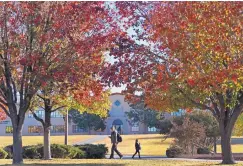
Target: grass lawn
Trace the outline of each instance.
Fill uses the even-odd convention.
[[[161,156],[162,156],[166,155],[165,154],[166,149],[169,147],[172,141],[172,139],[167,139],[164,141],[162,141],[162,136],[158,134],[151,134],[147,135],[122,135],[123,140],[118,146],[119,150],[122,154],[131,155],[135,152],[135,139],[139,139],[139,141],[141,144],[141,149],[142,147],[141,154],[142,155]],[[106,144],[109,148],[109,152],[110,151],[111,145],[110,138],[106,138],[105,140],[97,142],[98,143],[102,144]]]
[[[135,166],[133,165],[140,166],[210,166],[215,165],[215,166],[219,164],[218,162],[190,161],[183,161],[163,160],[121,160],[117,159],[113,160],[103,159],[90,160],[80,159],[81,160],[73,159],[54,159],[49,161],[41,160],[26,160],[24,161],[25,165],[29,165],[48,166],[46,165],[55,166],[61,166],[59,165],[72,166],[74,165],[79,166]],[[3,159],[1,160],[0,161],[0,165],[11,165],[12,160]],[[242,163],[234,165],[234,166],[238,166],[242,165]]]
[[[23,146],[28,145],[43,144],[43,136],[23,136]],[[89,139],[94,137],[94,135],[71,135],[68,138],[70,139],[68,140],[69,144],[71,144],[82,141]],[[13,142],[12,136],[0,136],[0,147],[4,147],[8,145],[11,145]],[[51,136],[51,143],[64,144],[64,135],[62,136]]]
[[[232,146],[231,144],[232,150],[232,152],[235,153],[243,153],[243,144],[233,144]],[[221,149],[221,145],[217,145],[217,153],[221,153],[222,152]]]
[[[134,153],[134,147],[135,139],[139,139],[142,148],[141,153],[141,155],[162,156],[165,156],[166,149],[169,147],[173,140],[173,139],[170,138],[165,140],[166,141],[162,141],[162,136],[158,134],[150,134],[144,135],[146,134],[142,135],[123,135],[122,134],[123,142],[118,145],[118,148],[122,154],[131,155]],[[232,152],[235,153],[243,153],[243,144],[232,144]],[[109,152],[111,147],[110,138],[106,138],[106,139],[95,143],[106,144],[109,148]],[[217,152],[220,153],[221,153],[221,145],[217,145]],[[241,138],[239,137],[233,137],[236,138]]]

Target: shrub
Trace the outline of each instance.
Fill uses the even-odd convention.
[[[8,155],[8,154],[4,149],[0,148],[0,159],[5,159]]]
[[[8,159],[12,159],[13,155],[13,146],[11,145],[9,145],[4,148],[4,149],[7,153],[8,154],[6,158]]]
[[[180,147],[175,145],[173,146],[172,146],[166,150],[166,156],[169,158],[173,158],[178,157],[183,153],[183,149]]]
[[[174,138],[176,138],[176,144],[183,148],[185,153],[189,154],[190,153],[194,154],[194,150],[196,150],[195,145],[203,145],[204,142],[206,137],[205,130],[204,126],[202,124],[195,121],[191,120],[187,117],[186,118],[185,117],[182,125],[180,125],[174,124],[170,132],[170,136]]]
[[[51,150],[52,158],[66,158],[67,154],[66,153],[65,155],[66,151],[63,147],[62,145],[56,144],[52,144],[51,146]]]
[[[86,152],[85,152],[77,147],[75,147],[76,149],[76,153],[77,151],[76,156],[73,157],[73,159],[82,159],[86,158]]]
[[[198,148],[197,150],[197,154],[210,154],[210,149],[206,147],[202,147],[204,148]]]
[[[85,144],[87,145],[74,145],[77,147],[82,150],[86,152],[86,158],[91,159],[100,159],[105,158],[106,153],[108,152],[108,148],[103,144],[95,145],[89,144]]]
[[[23,158],[34,159],[40,159],[42,157],[38,150],[40,148],[39,145],[35,145],[31,146],[25,146],[23,149]]]
[[[77,158],[85,158],[85,156],[86,156],[84,151],[83,151],[77,147],[72,146],[70,145],[66,145],[52,144],[51,147],[52,157],[55,158],[72,158],[70,159]]]
[[[81,159],[86,158],[86,152],[81,149],[81,148],[69,145],[52,144],[51,146],[51,150],[52,158],[62,158],[77,159]],[[30,159],[42,159],[43,157],[43,145],[41,144],[37,145],[35,145],[27,146],[23,147],[23,158]],[[4,147],[3,153],[6,154],[6,157],[4,157],[9,159],[12,158],[13,148],[13,146],[11,145]],[[2,154],[1,149],[0,150],[0,159]],[[91,151],[93,150],[88,150]],[[97,148],[96,149],[97,151]],[[98,153],[99,155],[99,152]]]

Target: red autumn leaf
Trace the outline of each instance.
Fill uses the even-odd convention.
[[[190,79],[187,79],[187,83],[191,86],[195,86],[195,82],[192,78],[188,78]]]
[[[21,58],[19,61],[20,64],[22,65],[26,65],[27,61],[26,58]]]

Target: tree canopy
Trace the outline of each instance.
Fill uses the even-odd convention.
[[[106,79],[112,73],[118,79],[110,79],[115,85],[126,84],[127,88],[128,98],[134,98],[135,102],[141,98],[137,96],[138,92],[145,94],[145,103],[152,109],[164,111],[174,111],[180,109],[190,109],[197,108],[205,110],[210,110],[219,123],[222,142],[223,163],[234,163],[231,151],[230,138],[236,120],[241,113],[243,108],[242,78],[242,67],[243,35],[242,18],[243,4],[239,2],[157,2],[153,3],[139,2],[117,2],[117,6],[121,10],[120,14],[125,18],[129,16],[129,21],[128,28],[134,28],[136,39],[129,35],[116,38],[117,46],[109,53],[118,59],[118,63],[109,66],[109,71],[105,76]]]

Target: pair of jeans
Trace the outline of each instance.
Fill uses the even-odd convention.
[[[140,152],[141,151],[137,150],[136,151],[132,158],[134,158],[134,157],[138,152],[139,159],[140,157]]]
[[[114,158],[114,150],[121,159],[122,155],[119,151],[118,152],[117,146],[116,142],[115,144],[114,142],[112,145],[110,158]]]

